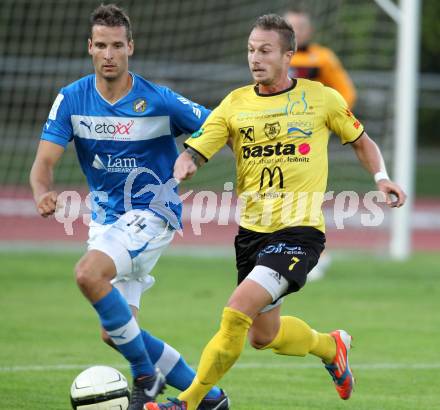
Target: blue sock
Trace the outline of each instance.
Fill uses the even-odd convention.
[[[152,362],[159,368],[166,378],[167,383],[181,391],[186,390],[192,382],[195,376],[195,371],[188,365],[180,354],[173,348],[161,340],[153,336],[141,328],[141,333],[143,338],[144,344],[150,357]],[[215,386],[207,393],[206,398],[213,399],[218,398],[221,394],[221,390]]]
[[[93,305],[99,316],[102,326],[107,332],[118,349],[126,359],[130,362],[132,374],[134,378],[147,375],[152,375],[156,372],[145,348],[144,342],[138,325],[126,301],[117,289],[113,287],[109,293]]]

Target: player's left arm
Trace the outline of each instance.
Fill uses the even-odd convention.
[[[211,111],[205,107],[192,101],[185,97],[167,88],[164,89],[164,94],[168,108],[170,113],[172,130],[173,135],[177,137],[182,134],[192,134],[200,129]]]
[[[360,137],[353,142],[351,144],[359,160],[363,166],[369,173],[373,175],[378,188],[385,195],[387,205],[391,207],[400,207],[406,202],[406,194],[399,185],[389,179],[381,151],[375,142],[368,136],[366,132],[363,132]]]
[[[338,92],[328,87],[323,87],[323,92],[327,117],[326,122],[327,127],[338,135],[342,144],[351,144],[359,160],[366,170],[373,175],[378,188],[385,195],[387,205],[391,207],[400,207],[405,203],[406,195],[398,185],[389,179],[381,152],[379,148],[376,144],[366,133],[362,124],[348,108],[346,102]],[[393,196],[396,196],[395,201]]]
[[[182,152],[177,159],[174,166],[174,178],[180,181],[186,180],[191,178],[202,165],[205,164],[206,160],[201,154],[192,148],[188,146],[185,151]]]

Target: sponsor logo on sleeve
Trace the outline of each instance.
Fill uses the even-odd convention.
[[[202,112],[200,108],[199,109],[200,105],[193,102],[184,97],[180,96],[176,98],[182,103],[182,104],[191,106],[192,107],[192,111],[195,116],[200,119],[202,114]]]
[[[51,108],[48,118],[51,120],[56,120],[57,113],[60,105],[64,98],[64,95],[62,94],[58,94]]]
[[[203,134],[204,130],[202,127],[201,129],[200,129],[192,134],[191,133],[191,138],[198,138]]]

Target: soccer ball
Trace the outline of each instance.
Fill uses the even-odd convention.
[[[128,384],[126,378],[116,369],[106,366],[93,366],[80,373],[75,379],[71,387],[70,396],[73,409],[82,410],[126,410],[128,407],[130,394]]]

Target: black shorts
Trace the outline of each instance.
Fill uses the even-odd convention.
[[[238,285],[243,281],[256,265],[262,265],[271,268],[283,276],[289,282],[289,288],[286,294],[295,292],[302,288],[306,281],[307,275],[317,263],[320,255],[325,246],[325,235],[320,231],[311,227],[295,227],[287,228],[271,233],[260,233],[239,227],[239,231],[235,239],[236,264],[238,273]]]

